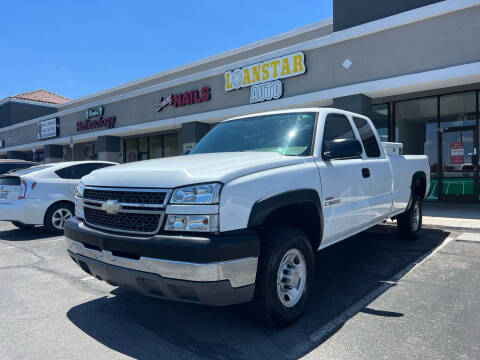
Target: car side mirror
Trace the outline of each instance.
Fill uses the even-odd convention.
[[[324,145],[324,149],[322,154],[323,160],[346,159],[357,158],[361,157],[363,149],[361,143],[356,139],[350,139],[335,139]]]

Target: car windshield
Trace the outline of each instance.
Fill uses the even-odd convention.
[[[14,175],[24,175],[28,174],[41,170],[52,167],[52,165],[40,165],[36,166],[30,167],[29,168],[21,170],[9,172],[9,174]]]
[[[265,152],[276,152],[283,155],[298,156],[307,156],[311,154],[312,143],[316,119],[316,113],[312,112],[302,113],[285,113],[251,117],[243,118],[220,123],[205,136],[192,151],[191,154],[226,152],[256,151]]]

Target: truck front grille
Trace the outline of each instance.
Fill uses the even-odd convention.
[[[158,232],[161,218],[162,218],[161,214],[128,213],[122,213],[120,212],[114,215],[108,214],[102,210],[86,207],[84,210],[86,223],[102,228],[109,229],[118,231],[131,232],[142,234],[152,234]]]
[[[114,190],[94,189],[86,188],[84,192],[84,199],[100,201],[116,200],[120,203],[141,204],[150,204],[163,205],[166,199],[167,191],[142,191],[138,190],[134,191],[122,190]]]
[[[89,225],[113,232],[122,232],[143,235],[151,235],[155,234],[159,231],[162,224],[164,213],[164,208],[171,190],[165,189],[142,189],[85,187],[83,198],[83,203],[85,218],[85,222]]]

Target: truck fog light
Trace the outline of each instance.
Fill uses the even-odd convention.
[[[172,231],[180,231],[203,232],[213,232],[218,231],[218,215],[168,215],[167,221],[165,226],[165,230]]]

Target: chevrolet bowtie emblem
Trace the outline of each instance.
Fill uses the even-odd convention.
[[[119,204],[117,200],[107,200],[107,202],[102,204],[101,207],[101,209],[107,212],[107,214],[109,214],[113,215],[117,213],[121,209],[121,205]]]

